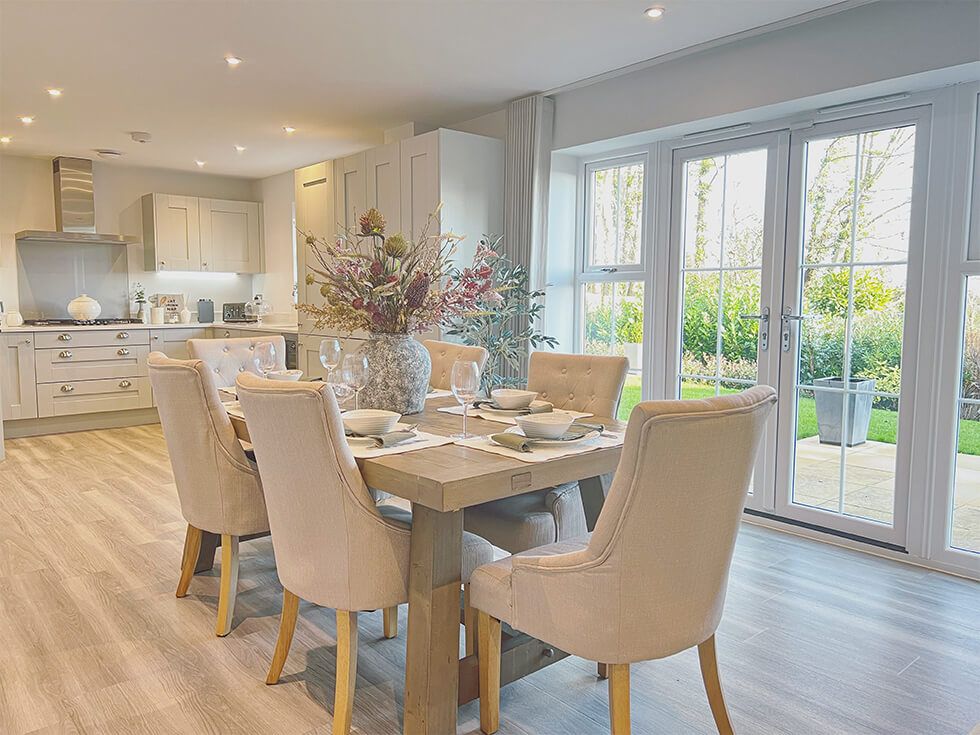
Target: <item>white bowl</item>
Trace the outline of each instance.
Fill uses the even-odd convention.
[[[341,416],[346,429],[354,434],[369,435],[376,435],[390,432],[401,418],[400,414],[390,411],[374,409],[358,409],[344,412]]]
[[[496,389],[491,391],[491,397],[497,406],[503,409],[510,410],[516,410],[526,408],[537,396],[536,392],[514,389],[505,389]]]
[[[573,415],[563,412],[549,412],[515,417],[516,422],[526,436],[530,438],[551,439],[558,439],[564,435],[574,421]]]
[[[269,380],[289,381],[297,381],[303,376],[303,370],[291,369],[289,370],[279,370],[271,371],[265,375]]]

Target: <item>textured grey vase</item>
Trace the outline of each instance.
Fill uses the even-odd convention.
[[[428,351],[418,340],[409,335],[373,334],[362,349],[368,360],[369,376],[367,384],[360,394],[358,405],[363,408],[383,409],[405,414],[419,413],[423,410],[431,373],[431,363]]]

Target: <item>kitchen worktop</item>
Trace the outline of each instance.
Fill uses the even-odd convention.
[[[203,323],[192,322],[186,324],[182,323],[172,324],[139,324],[77,325],[49,325],[45,326],[25,325],[17,327],[0,326],[0,333],[27,333],[77,331],[108,331],[173,329],[210,328],[249,331],[272,332],[287,334],[298,334],[298,326],[294,324],[269,324],[226,322]]]

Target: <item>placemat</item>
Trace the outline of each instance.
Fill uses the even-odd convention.
[[[566,456],[585,453],[598,449],[618,446],[623,443],[625,432],[614,432],[607,430],[603,434],[593,439],[565,446],[559,445],[547,445],[537,446],[530,452],[522,452],[511,449],[492,442],[489,436],[459,440],[455,440],[455,444],[516,459],[529,463],[535,463],[544,462]],[[516,429],[507,429],[507,433],[516,433]]]

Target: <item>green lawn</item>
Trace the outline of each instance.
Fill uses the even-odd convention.
[[[868,433],[868,440],[895,444],[897,433],[897,412],[873,408]],[[818,435],[815,407],[815,401],[811,398],[800,398],[798,409],[797,439],[802,439]],[[973,455],[980,455],[980,421],[960,420],[958,453]],[[626,421],[632,409],[641,399],[641,380],[639,375],[629,375],[625,384],[619,412],[619,419]],[[714,396],[714,387],[689,382],[683,384],[682,397],[686,399],[696,399]],[[734,389],[723,388],[721,393],[734,393]]]

